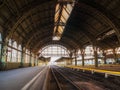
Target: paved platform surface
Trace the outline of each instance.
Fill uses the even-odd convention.
[[[101,73],[105,74],[105,77],[108,77],[108,75],[120,76],[120,66],[118,65],[115,65],[111,66],[100,66],[96,68],[97,67],[89,66],[83,66],[85,67],[77,66],[65,66],[69,68],[80,69],[84,71],[86,70],[87,71],[91,71],[91,73],[98,72],[96,73]]]
[[[97,67],[94,67],[94,65],[87,65],[83,67],[78,65],[77,67],[86,68],[96,69],[100,70],[98,69],[102,70],[115,71],[120,72],[120,64],[118,65],[101,65]],[[77,66],[71,65],[67,65],[71,67],[75,67]]]
[[[23,68],[11,70],[5,71],[1,71],[0,74],[0,90],[22,90],[20,89],[24,87],[24,85],[25,85],[31,80],[33,80],[31,79],[35,76],[42,70],[43,66],[39,67],[33,67]]]

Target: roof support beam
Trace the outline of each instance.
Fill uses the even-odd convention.
[[[119,41],[119,45],[120,43],[120,21],[107,10],[103,8],[103,7],[96,3],[91,0],[79,0],[80,4],[82,4],[87,8],[91,8],[92,9],[98,13],[101,18],[102,16],[102,19],[110,25],[115,31]],[[79,6],[79,3],[77,3],[78,4]],[[91,2],[92,2],[92,3],[91,4]]]

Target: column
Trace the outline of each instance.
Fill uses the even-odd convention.
[[[25,49],[22,45],[21,57],[20,67],[24,67],[24,63],[25,55]]]
[[[2,49],[1,47],[2,51],[1,49],[2,53],[1,51],[0,64],[0,70],[5,70],[6,69],[7,57],[7,39],[6,41],[4,40],[3,39]]]
[[[35,57],[35,66],[38,66],[37,54]]]
[[[70,63],[72,66],[72,55],[73,55],[71,51],[69,55],[70,59]]]
[[[75,66],[77,66],[77,54],[76,49],[74,53],[75,55]]]
[[[19,57],[18,52],[18,46],[17,44],[17,48],[16,52],[17,51],[16,61],[18,64],[18,55]]]
[[[82,66],[84,66],[84,60],[85,62],[84,57],[85,53],[85,49],[81,49],[81,53],[82,59]]]
[[[31,56],[31,51],[30,49],[30,53],[29,60],[30,58],[29,63],[30,68],[32,65],[32,61],[31,63],[32,59],[31,61],[32,54]]]
[[[95,63],[95,67],[98,67],[98,58],[97,47],[95,46],[93,46],[94,53]]]
[[[107,64],[106,59],[106,54],[105,50],[101,51],[103,52],[103,56],[104,64]]]
[[[116,52],[114,47],[113,52],[113,54],[115,62],[116,65],[117,62],[117,57]]]
[[[36,58],[34,53],[34,66],[36,66]]]
[[[12,61],[13,53],[12,55],[13,51],[13,48],[11,48],[11,55],[10,62],[12,62]],[[12,39],[11,43],[11,47],[13,47],[13,45],[14,41]]]

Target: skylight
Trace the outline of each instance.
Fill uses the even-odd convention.
[[[58,2],[56,6],[55,15],[55,19],[54,17],[55,24],[54,29],[53,36],[52,40],[60,40],[65,27],[67,21],[70,15],[74,5],[74,0],[58,0]]]

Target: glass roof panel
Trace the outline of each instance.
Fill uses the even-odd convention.
[[[60,40],[61,37],[63,32],[64,32],[64,28],[69,17],[73,8],[74,4],[74,1],[76,0],[58,0],[58,2],[56,6],[55,14],[55,18],[54,19],[55,23],[53,35],[53,40]]]

